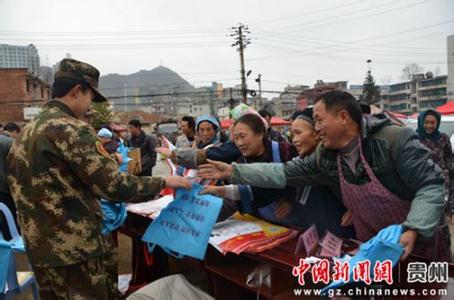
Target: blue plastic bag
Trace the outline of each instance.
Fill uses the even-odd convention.
[[[121,141],[119,147],[118,146],[117,151],[120,155],[121,153],[122,161],[122,162],[119,168],[119,171],[122,173],[127,173],[128,171],[128,167],[129,161],[133,160],[132,159],[128,157],[129,148],[127,147],[126,146],[123,141]]]
[[[127,212],[126,207],[124,203],[115,203],[104,200],[101,200],[100,203],[103,216],[102,227],[101,231],[104,235],[108,234],[116,229],[122,225],[125,221],[127,217]]]
[[[175,200],[171,202],[149,226],[143,236],[142,240],[148,244],[150,253],[157,244],[168,253],[176,257],[180,258],[185,255],[197,258],[203,260],[205,255],[210,235],[222,207],[222,199],[211,195],[198,195],[203,187],[194,183],[191,190],[178,189],[176,193]]]
[[[353,270],[357,263],[367,259],[371,262],[370,275],[372,279],[373,275],[373,267],[377,261],[382,262],[389,259],[392,263],[393,268],[400,258],[404,250],[404,248],[399,243],[403,228],[402,225],[390,225],[380,231],[377,235],[361,245],[357,254],[348,261],[350,282],[339,281],[335,281],[322,289],[321,294],[325,296],[328,290],[337,288],[353,281]]]

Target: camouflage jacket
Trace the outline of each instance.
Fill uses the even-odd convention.
[[[53,100],[46,105],[36,119],[25,127],[13,145],[7,159],[8,176],[11,192],[17,206],[19,218],[28,256],[32,265],[44,267],[56,267],[79,263],[104,254],[109,250],[107,241],[101,233],[102,214],[98,199],[102,198],[113,201],[138,202],[158,193],[165,185],[165,180],[161,177],[142,177],[130,176],[118,173],[118,166],[115,161],[96,147],[97,138],[95,132],[85,123],[77,119],[72,111],[62,102]]]

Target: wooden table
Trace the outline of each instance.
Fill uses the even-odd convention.
[[[169,273],[168,256],[160,247],[156,247],[152,254],[148,254],[147,245],[141,241],[143,235],[146,229],[152,220],[149,218],[136,214],[128,212],[128,216],[125,223],[120,227],[119,231],[124,234],[130,237],[132,242],[132,277],[129,286],[128,293],[132,292],[145,285],[160,278],[167,276]]]
[[[230,253],[224,256],[209,244],[201,272],[206,272],[211,282],[211,294],[217,299],[256,299],[258,294],[260,299],[298,299],[302,298],[294,295],[294,289],[307,288],[313,289],[322,288],[324,284],[315,285],[311,283],[312,279],[309,272],[305,274],[305,280],[308,285],[302,288],[298,283],[297,278],[292,275],[292,269],[299,264],[299,259],[306,257],[304,252],[295,255],[296,239],[292,239],[270,250],[257,254],[244,254],[236,255]],[[128,212],[128,219],[120,231],[130,236],[133,241],[133,275],[131,283],[132,288],[141,286],[160,278],[169,275],[168,255],[157,246],[151,256],[146,253],[146,245],[141,242],[141,238],[152,219]],[[382,288],[411,288],[419,292],[423,289],[436,288],[447,288],[449,294],[445,297],[431,297],[434,299],[454,299],[454,264],[449,265],[449,284],[408,284],[406,279],[407,275],[407,264],[412,261],[425,262],[421,258],[410,257],[408,261],[400,263],[394,270],[394,284],[390,287],[383,284]],[[248,275],[260,264],[269,264],[271,271],[271,287],[263,286],[258,289],[247,286],[246,282]],[[189,261],[200,268],[200,262],[194,259],[189,258],[185,261]],[[397,299],[407,299],[407,297],[399,297]]]

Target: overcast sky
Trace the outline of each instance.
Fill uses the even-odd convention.
[[[245,52],[246,69],[253,71],[249,78],[250,88],[256,88],[254,78],[261,72],[264,90],[281,90],[287,83],[313,85],[318,78],[326,81],[347,80],[352,84],[361,84],[367,70],[366,59],[372,59],[372,71],[378,83],[397,82],[405,63],[417,63],[428,70],[446,74],[446,36],[454,33],[454,1],[450,0],[324,0],[231,0],[227,1],[205,0],[80,0],[76,1],[60,0],[0,0],[0,43],[25,45],[32,43],[37,44],[42,65],[52,65],[70,53],[73,58],[89,62],[99,68],[102,74],[113,73],[128,74],[144,69],[149,70],[161,64],[177,72],[195,86],[207,85],[216,79],[228,87],[240,82],[238,52],[231,47],[233,40],[229,35],[229,28],[241,22],[249,25],[251,42]]]

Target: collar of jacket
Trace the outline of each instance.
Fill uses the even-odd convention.
[[[145,136],[146,136],[144,131],[142,129],[139,134],[140,135],[134,136],[131,137],[133,141],[139,144],[142,144],[145,138]]]
[[[62,101],[56,100],[51,100],[44,106],[46,107],[53,108],[57,108],[67,114],[75,118],[77,118],[73,111],[64,103]]]

